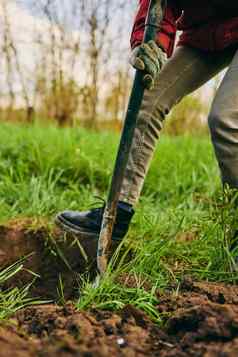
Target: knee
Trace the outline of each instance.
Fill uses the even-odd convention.
[[[220,110],[215,110],[215,109],[211,111],[208,117],[208,123],[210,131],[212,137],[216,136],[226,129],[226,122],[225,118],[226,116],[224,112]]]
[[[150,122],[152,122],[157,123],[157,124],[159,127],[163,125],[163,122],[168,114],[169,114],[170,110],[168,106],[160,103],[153,103],[155,104],[150,106],[152,107],[148,107],[146,108],[142,107],[139,113],[138,118],[138,123],[142,124],[142,123],[146,125]]]
[[[156,120],[163,121],[170,111],[170,107],[167,104],[157,100],[155,100],[155,101],[148,104],[149,103],[142,103],[142,105],[139,114],[140,117],[144,117],[146,121],[147,120],[153,118]]]
[[[217,115],[216,116],[215,112],[210,112],[208,118],[208,124],[211,135],[213,136],[214,132],[216,131]]]
[[[169,107],[166,105],[159,103],[158,102],[151,114],[151,116],[149,122],[150,129],[159,134],[159,132],[163,129],[164,121],[168,115],[170,111]]]
[[[160,118],[162,121],[167,117],[171,110],[169,105],[166,103],[159,103],[157,102],[154,108],[153,113],[152,113],[155,118]]]

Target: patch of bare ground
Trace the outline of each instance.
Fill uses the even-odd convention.
[[[164,326],[159,326],[149,320],[145,314],[131,306],[126,306],[123,310],[116,313],[103,311],[93,310],[86,312],[77,311],[71,303],[62,308],[54,304],[39,306],[29,307],[19,312],[7,323],[0,326],[0,357],[103,357],[142,357],[146,356],[177,357],[196,356],[215,357],[238,356],[238,287],[215,283],[195,282],[187,278],[181,284],[179,291],[171,288],[162,293],[158,292],[158,304],[157,308],[164,320]],[[58,278],[60,273],[65,285],[65,299],[73,298],[78,288],[78,280],[85,271],[87,265],[82,258],[82,251],[75,242],[75,237],[63,236],[61,231],[50,230],[43,224],[36,228],[28,222],[22,223],[16,222],[8,226],[0,226],[0,238],[1,242],[0,261],[1,267],[7,266],[23,256],[31,255],[25,261],[25,270],[9,284],[14,285],[23,285],[33,279],[29,269],[40,275],[33,286],[33,293],[38,296],[53,298],[57,295]],[[118,282],[130,287],[139,285],[150,290],[150,284],[133,276],[121,276]],[[85,245],[86,254],[96,247]],[[94,261],[89,262],[93,265]]]
[[[25,257],[23,262],[24,268],[19,274],[8,282],[5,288],[16,286],[23,286],[31,282],[35,279],[31,292],[35,296],[52,299],[57,299],[58,295],[59,277],[60,277],[64,287],[64,294],[66,299],[72,298],[77,295],[80,281],[82,274],[93,272],[95,264],[88,253],[95,248],[92,244],[85,247],[79,244],[75,236],[63,233],[57,228],[51,229],[43,222],[33,222],[30,220],[13,221],[5,225],[0,226],[0,270],[8,266]]]
[[[72,357],[76,356],[91,357],[125,357],[129,356],[136,357],[153,356],[170,357],[203,356],[207,357],[228,356],[234,357],[238,355],[238,310],[237,299],[238,287],[203,283],[193,283],[188,285],[186,281],[179,294],[167,293],[159,296],[158,310],[167,315],[165,326],[160,327],[152,322],[140,311],[131,306],[126,306],[122,311],[115,313],[104,311],[92,310],[88,312],[82,312],[76,311],[73,305],[69,304],[64,307],[53,305],[30,307],[18,312],[8,325],[0,328],[0,357],[24,357],[38,356],[43,357]]]

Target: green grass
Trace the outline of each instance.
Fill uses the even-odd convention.
[[[180,280],[186,275],[191,275],[195,278],[213,281],[234,282],[238,279],[234,271],[234,257],[229,252],[228,246],[232,230],[235,226],[236,209],[230,204],[224,204],[220,186],[219,175],[209,137],[187,137],[163,137],[160,142],[144,187],[143,194],[125,244],[126,248],[133,246],[135,253],[133,260],[124,264],[122,262],[108,275],[96,290],[91,284],[86,282],[77,305],[82,308],[93,306],[113,309],[131,303],[143,309],[155,319],[159,319],[156,310],[157,299],[155,293],[156,288],[164,288],[172,283],[179,287]],[[112,133],[96,133],[77,128],[60,129],[53,127],[41,127],[37,125],[31,127],[6,124],[0,124],[0,221],[5,222],[12,218],[31,217],[46,217],[50,222],[58,211],[66,209],[87,209],[95,200],[95,196],[101,196],[105,198],[116,152],[119,136]],[[126,288],[115,282],[116,278],[122,271],[134,275],[138,286]],[[152,287],[150,292],[143,290],[143,280],[151,282]],[[187,241],[182,237],[195,237]]]
[[[24,259],[4,269],[0,270],[0,322],[12,316],[16,312],[21,309],[27,306],[35,304],[41,304],[46,302],[35,299],[31,299],[29,291],[32,284],[29,284],[24,287],[20,288],[16,287],[7,289],[3,288],[7,281],[18,274],[18,273],[24,269]]]

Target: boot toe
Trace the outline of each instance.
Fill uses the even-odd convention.
[[[68,222],[77,226],[86,225],[87,227],[87,225],[90,221],[89,217],[87,216],[87,212],[83,212],[73,211],[68,210],[63,212],[62,212],[57,216],[59,220],[62,220]]]
[[[62,212],[58,214],[59,219],[60,217],[66,220],[73,220],[77,217],[79,216],[79,212],[77,212],[68,210],[63,212]]]
[[[101,225],[101,221],[97,222],[99,221],[93,217],[90,217],[90,212],[88,211],[83,212],[67,210],[58,214],[56,218],[56,223],[59,223],[61,226],[73,228],[74,230],[82,232],[83,231],[90,232],[94,234],[99,232],[100,230]]]

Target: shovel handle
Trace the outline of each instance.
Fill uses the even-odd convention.
[[[104,274],[107,268],[108,258],[108,252],[111,245],[112,235],[114,225],[117,211],[117,206],[120,194],[122,183],[125,175],[125,171],[128,161],[136,126],[137,118],[143,98],[145,89],[143,83],[143,72],[137,70],[135,76],[125,120],[118,152],[110,188],[107,202],[104,213],[98,245],[97,260],[98,271],[102,275]],[[162,6],[163,0],[150,0],[149,8],[145,25],[145,32],[143,42],[146,43],[152,40],[154,40],[163,17],[163,13]]]

